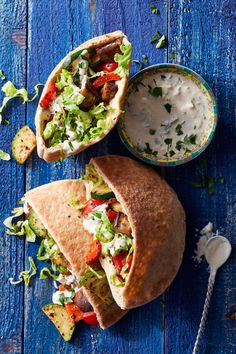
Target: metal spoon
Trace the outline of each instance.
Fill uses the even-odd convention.
[[[201,340],[203,336],[205,328],[207,316],[214,284],[217,271],[222,265],[226,262],[230,255],[232,247],[228,239],[222,236],[216,236],[209,239],[206,245],[205,257],[210,267],[210,275],[208,281],[208,287],[206,296],[203,310],[198,332],[194,347],[192,354],[198,353]]]

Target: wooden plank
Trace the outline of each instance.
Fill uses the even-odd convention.
[[[195,227],[201,228],[210,220],[228,236],[235,247],[235,240],[234,236],[235,224],[234,210],[236,149],[235,140],[235,118],[233,113],[235,101],[235,91],[233,87],[233,78],[235,74],[235,28],[233,24],[235,17],[235,8],[232,1],[203,1],[195,2],[170,0],[169,55],[171,61],[171,51],[176,52],[178,58],[174,61],[192,68],[203,76],[212,88],[217,98],[219,107],[219,125],[214,140],[202,156],[208,163],[207,174],[218,179],[219,175],[223,175],[226,181],[225,185],[216,184],[215,195],[209,196],[207,190],[194,190],[191,186],[191,181],[196,181],[199,173],[199,158],[188,164],[167,171],[167,178],[177,191],[185,207],[188,227],[186,251],[183,264],[177,278],[167,294],[166,303],[167,318],[166,323],[166,353],[188,353],[192,350],[199,323],[206,290],[208,273],[205,264],[196,268],[192,259],[194,249],[196,245]],[[233,275],[236,271],[234,256],[219,272],[208,321],[206,336],[202,344],[202,352],[213,353],[235,353],[236,349],[235,334],[235,323],[227,318],[227,314],[235,309],[235,298],[236,280]]]
[[[75,1],[68,2],[54,0],[43,4],[33,1],[29,1],[29,13],[28,86],[30,88],[39,81],[44,82],[50,72],[60,59],[71,49],[90,37],[122,28],[129,36],[134,45],[134,57],[140,60],[142,54],[147,54],[151,63],[166,60],[166,50],[157,50],[149,44],[150,39],[157,29],[166,32],[166,1],[160,7],[162,21],[151,13],[149,6],[141,1],[107,1],[99,2],[83,0],[79,3]],[[65,343],[59,337],[57,332],[40,311],[40,307],[51,300],[52,288],[50,282],[37,280],[35,284],[31,289],[27,289],[25,295],[27,306],[25,310],[25,353],[31,352],[35,347],[39,353],[76,353],[80,352],[93,353],[101,352],[110,353],[116,350],[121,353],[143,352],[164,353],[164,332],[163,311],[161,298],[141,308],[132,311],[116,325],[107,331],[92,328],[80,323],[73,343]],[[27,190],[35,186],[58,179],[67,178],[77,178],[85,163],[93,156],[112,153],[128,154],[121,142],[115,129],[106,139],[78,156],[67,159],[59,167],[55,163],[47,164],[34,156],[27,170]],[[27,117],[29,124],[33,126],[35,106],[31,105],[27,111]],[[26,250],[26,254],[35,254],[35,246],[30,245]]]
[[[1,317],[0,338],[0,353],[21,353],[22,349],[23,314],[24,310],[23,304],[24,300],[23,293],[23,286],[12,286],[8,281],[9,277],[17,278],[19,273],[24,268],[24,241],[14,236],[7,236],[2,222],[10,213],[10,212],[24,193],[24,166],[19,166],[13,158],[11,161],[0,161],[1,189],[1,199],[0,212],[1,216],[0,231],[1,235],[0,240],[0,247],[1,251],[0,256],[1,261],[0,284],[0,291],[1,295],[0,299]],[[26,42],[26,21],[27,23],[25,1],[12,0],[11,2],[4,0],[0,2],[0,11],[2,15],[0,19],[1,42],[0,43],[0,67],[4,72],[8,79],[13,81],[17,86],[25,86]],[[11,141],[18,129],[19,125],[23,125],[25,121],[25,106],[19,106],[19,101],[10,104],[3,114],[3,117],[11,122],[9,126],[3,125],[0,126],[0,148],[9,153],[11,152]],[[3,96],[1,92],[0,99],[2,100]]]

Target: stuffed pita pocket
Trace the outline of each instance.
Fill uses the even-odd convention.
[[[83,225],[86,230],[92,234],[95,240],[101,242],[102,248],[99,259],[107,275],[113,296],[117,304],[123,309],[128,309],[142,305],[152,300],[164,292],[174,278],[181,264],[185,241],[185,213],[175,193],[168,185],[154,170],[126,157],[116,156],[104,156],[91,159],[84,177],[87,191],[87,201],[83,214],[84,218]]]
[[[85,200],[85,190],[84,183],[77,180],[62,180],[38,187],[26,193],[23,207],[15,211],[17,215],[24,214],[25,219],[14,224],[4,223],[11,229],[8,233],[21,235],[25,234],[29,241],[34,241],[37,236],[42,240],[37,255],[38,260],[51,263],[51,267],[47,265],[41,270],[40,278],[52,277],[57,282],[57,289],[52,297],[53,302],[46,305],[42,309],[45,313],[56,326],[66,341],[71,339],[77,321],[83,320],[90,325],[98,325],[104,329],[112,325],[120,319],[126,312],[120,309],[113,299],[104,271],[98,261],[89,267],[85,262],[86,256],[90,251],[93,241],[92,236],[83,229],[83,218],[81,210],[74,205],[75,195],[83,204]]]
[[[76,154],[103,139],[116,124],[120,116],[127,86],[131,61],[131,45],[122,31],[116,31],[87,41],[71,52],[57,65],[48,78],[37,109],[35,120],[38,155],[46,161],[50,162]]]

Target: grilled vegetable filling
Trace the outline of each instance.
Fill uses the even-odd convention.
[[[129,74],[129,66],[131,58],[131,44],[122,44],[120,39],[118,39],[113,42],[97,49],[87,48],[74,53],[65,59],[62,69],[48,85],[48,91],[39,103],[45,112],[45,127],[43,131],[43,136],[47,147],[52,147],[62,143],[62,147],[63,151],[68,152],[72,151],[83,145],[104,135],[111,126],[113,121],[109,118],[108,112],[112,109],[109,105],[110,101],[114,98],[118,89],[117,82]]]
[[[96,315],[91,305],[88,301],[84,293],[83,288],[87,288],[93,293],[97,295],[104,303],[110,304],[114,301],[109,287],[105,273],[101,268],[100,264],[88,266],[88,271],[79,280],[73,271],[71,266],[60,250],[56,243],[42,223],[37,214],[23,198],[22,202],[22,206],[13,210],[14,215],[6,219],[4,223],[8,229],[7,233],[13,235],[26,236],[27,241],[34,242],[38,237],[41,241],[37,254],[37,259],[40,261],[48,262],[50,267],[45,266],[41,270],[40,275],[40,279],[44,279],[49,277],[53,278],[57,290],[52,297],[52,303],[44,306],[42,310],[54,324],[66,341],[70,340],[75,328],[75,323],[82,320],[91,325],[95,326],[99,324],[97,320]],[[15,223],[12,222],[15,216],[19,220]]]
[[[86,166],[86,174],[81,178],[85,180],[87,193],[87,201],[83,208],[84,221],[83,225],[86,230],[94,236],[94,242],[90,251],[86,258],[86,263],[90,265],[94,264],[100,257],[106,257],[110,258],[113,265],[114,272],[110,278],[111,283],[116,286],[124,286],[130,270],[131,268],[134,248],[132,232],[128,218],[119,202],[116,198],[114,193],[106,183],[99,175],[93,165],[90,164]]]

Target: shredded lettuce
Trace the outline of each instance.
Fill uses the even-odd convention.
[[[0,149],[0,159],[5,161],[9,161],[11,158],[9,154]]]
[[[30,267],[29,270],[25,270],[20,272],[18,279],[14,281],[13,278],[9,278],[9,280],[12,285],[16,285],[19,284],[24,281],[24,283],[28,286],[30,283],[31,278],[37,273],[37,268],[33,259],[30,255],[28,258],[28,259]]]
[[[102,136],[110,128],[112,121],[106,119],[107,115],[108,107],[101,103],[92,107],[87,113],[78,108],[85,98],[80,92],[80,90],[74,83],[75,78],[72,73],[64,69],[63,69],[57,79],[56,84],[57,88],[61,91],[59,96],[53,101],[52,106],[53,120],[47,123],[43,132],[43,137],[46,142],[48,147],[55,146],[65,141],[71,142],[76,141],[82,144],[85,144],[91,140]]]
[[[71,191],[70,195],[69,202],[72,208],[73,208],[77,210],[84,209],[86,205],[87,204],[83,204],[79,203],[77,195],[74,191]]]
[[[8,229],[7,232],[8,235],[25,236],[27,241],[30,242],[34,243],[36,239],[36,235],[30,227],[27,220],[23,221],[19,221],[15,224],[13,225],[12,223],[11,228]],[[8,223],[9,219],[8,217],[8,221],[6,218],[5,222]]]
[[[52,272],[51,271],[49,268],[45,267],[41,269],[40,274],[40,279],[47,279],[49,276],[55,280],[57,280],[59,276],[59,275],[56,274]]]
[[[110,221],[107,215],[106,210],[104,210],[101,215],[101,222],[98,227],[95,233],[95,238],[104,243],[110,242],[115,236],[115,234],[113,226]]]
[[[73,84],[73,77],[69,71],[65,69],[62,69],[62,70],[59,77],[57,79],[55,84],[58,90],[62,90],[65,86],[69,86],[69,85]]]
[[[1,80],[5,80],[6,78],[6,77],[3,72],[4,71],[0,70],[0,78]]]
[[[114,57],[115,63],[116,61],[118,63],[118,67],[115,69],[114,73],[116,73],[122,77],[128,76],[129,74],[129,66],[131,61],[131,57],[132,47],[130,43],[126,44],[122,44],[120,47],[122,54],[116,53]]]
[[[43,260],[49,260],[54,254],[58,252],[58,248],[56,245],[55,241],[51,237],[49,238],[43,239],[40,244],[37,255],[37,259],[42,261]]]
[[[67,289],[67,292],[69,292],[72,294],[69,296],[65,296],[65,294],[66,293],[62,292],[61,293],[59,296],[59,301],[63,306],[67,303],[72,302],[75,296],[75,291],[72,289]]]
[[[24,215],[24,209],[23,207],[13,208],[12,212],[14,215],[9,217],[4,220],[3,224],[8,228],[7,233],[9,235],[26,236],[26,240],[30,242],[35,242],[36,236],[36,235],[30,227],[28,221],[29,220],[21,220],[16,222],[18,223],[13,224],[13,219]]]
[[[125,284],[125,282],[120,280],[117,276],[118,275],[114,274],[110,276],[110,281],[112,285],[119,287],[123,287]]]
[[[90,163],[86,165],[85,175],[81,174],[80,180],[85,180],[87,183],[89,188],[87,190],[88,192],[87,199],[89,199],[91,198],[90,191],[104,183],[103,179],[100,177],[92,163]]]
[[[0,108],[0,125],[2,121],[2,112],[5,107],[6,106],[8,101],[14,98],[19,97],[23,99],[23,103],[30,102],[34,100],[38,95],[38,87],[43,84],[36,84],[34,88],[36,93],[35,94],[32,99],[29,99],[27,90],[24,88],[17,89],[11,81],[8,81],[3,85],[2,90],[5,95],[2,104]]]

